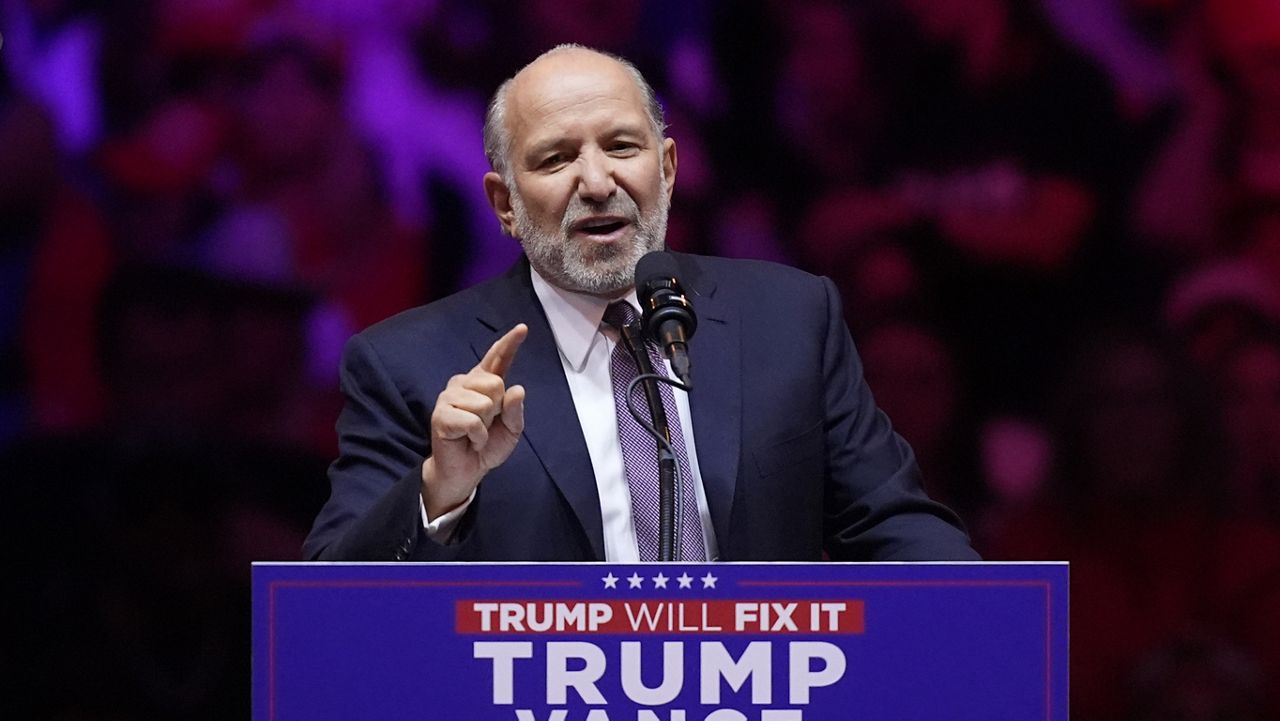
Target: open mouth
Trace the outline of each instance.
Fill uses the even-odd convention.
[[[611,236],[627,226],[628,222],[624,219],[610,217],[608,218],[589,219],[576,224],[574,230],[592,237],[603,238]]]

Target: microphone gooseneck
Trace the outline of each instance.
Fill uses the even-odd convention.
[[[677,539],[683,522],[680,506],[676,502],[681,482],[678,464],[671,442],[671,432],[656,382],[666,382],[679,387],[678,383],[654,372],[641,332],[640,323],[636,323],[621,328],[619,341],[631,355],[641,373],[628,384],[624,395],[626,406],[634,420],[655,439],[659,472],[659,503],[658,560],[665,561],[679,560]],[[633,392],[638,384],[643,384],[652,423],[648,422],[635,406]]]

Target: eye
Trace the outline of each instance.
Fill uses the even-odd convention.
[[[555,153],[545,157],[538,165],[538,169],[552,169],[566,162],[566,156],[562,153]]]
[[[634,143],[626,141],[615,141],[609,145],[607,149],[609,153],[618,156],[626,156],[635,154],[640,148]]]

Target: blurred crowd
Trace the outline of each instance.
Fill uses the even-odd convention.
[[[293,558],[327,490],[323,469],[335,453],[337,359],[346,338],[374,321],[504,271],[520,252],[499,230],[482,196],[481,122],[488,93],[517,68],[555,43],[577,41],[630,57],[656,86],[681,155],[668,244],[678,250],[783,261],[835,279],[875,397],[917,452],[930,492],[959,510],[985,558],[1072,561],[1072,718],[1088,720],[1261,721],[1280,713],[1280,3],[1272,0],[325,0],[0,0],[0,475],[8,495],[0,531],[17,575],[0,665],[11,686],[0,705],[4,717],[69,721],[242,718],[248,709],[249,561]]]

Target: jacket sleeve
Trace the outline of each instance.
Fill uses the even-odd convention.
[[[959,518],[948,508],[928,498],[922,487],[919,469],[910,446],[893,429],[886,415],[878,409],[864,378],[862,363],[855,349],[843,317],[838,291],[829,279],[824,278],[827,320],[823,353],[823,378],[825,383],[827,471],[824,493],[824,546],[834,560],[878,561],[981,560],[970,544]]]
[[[423,527],[420,508],[421,464],[429,452],[429,434],[425,418],[416,418],[370,342],[359,334],[347,342],[341,368],[341,387],[345,402],[337,423],[339,454],[329,470],[331,493],[303,546],[306,559],[332,561],[451,560],[466,544],[443,545],[431,540]],[[466,538],[470,519],[464,515],[455,532],[457,538]]]

